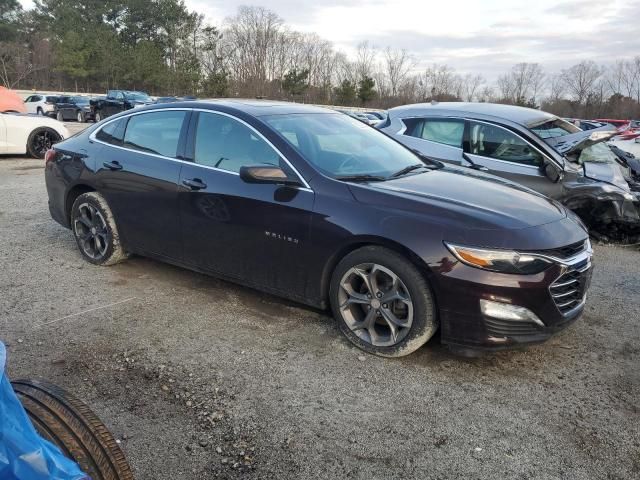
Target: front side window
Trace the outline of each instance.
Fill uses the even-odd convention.
[[[123,146],[143,152],[150,153],[175,158],[177,154],[177,150],[183,123],[186,113],[185,111],[159,111],[130,116],[125,131]]]
[[[200,112],[197,123],[194,154],[194,161],[199,164],[238,173],[242,166],[269,165],[279,166],[286,170],[285,165],[276,151],[251,129],[237,120],[218,114]]]
[[[469,153],[500,160],[521,164],[536,166],[542,165],[544,159],[541,153],[520,137],[507,129],[490,124],[471,121],[469,133]]]
[[[452,119],[424,119],[416,118],[403,120],[407,127],[405,134],[406,135],[448,145],[460,148],[462,148],[462,141],[464,133],[464,120]]]
[[[308,114],[274,115],[260,117],[264,121],[276,131],[311,164],[325,175],[335,178],[358,175],[365,175],[387,178],[407,167],[421,164],[421,160],[408,149],[379,131],[351,117],[338,113],[312,113]]]

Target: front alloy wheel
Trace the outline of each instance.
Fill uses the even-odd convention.
[[[62,138],[60,134],[54,130],[45,127],[43,128],[37,129],[30,134],[27,143],[27,153],[34,158],[44,158],[46,153],[55,143],[59,142]]]
[[[414,309],[412,300],[407,288],[395,273],[383,266],[375,263],[360,264],[348,270],[342,277],[338,297],[342,317],[349,328],[362,340],[376,346],[392,346],[403,340],[410,331],[413,321]]]
[[[351,252],[340,261],[333,272],[330,287],[330,299],[333,312],[343,334],[358,347],[370,353],[387,357],[398,357],[406,355],[416,350],[431,338],[437,329],[438,324],[430,287],[425,277],[414,264],[398,252],[377,246],[367,246]]]

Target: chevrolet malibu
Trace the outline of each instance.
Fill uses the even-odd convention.
[[[343,334],[359,348],[374,354],[393,358],[411,353],[428,341],[440,327],[441,341],[458,351],[504,348],[543,341],[578,318],[583,310],[590,279],[592,250],[584,227],[577,217],[555,201],[507,181],[423,158],[384,134],[346,115],[315,107],[275,102],[225,100],[175,103],[145,107],[118,114],[57,145],[46,154],[46,179],[51,217],[72,231],[82,257],[95,265],[112,265],[134,254],[143,255],[216,276],[320,308],[330,308]]]

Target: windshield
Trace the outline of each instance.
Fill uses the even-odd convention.
[[[138,101],[149,101],[150,97],[146,93],[142,92],[127,92],[126,95],[128,99],[132,99]]]
[[[89,98],[87,97],[73,97],[73,101],[77,104],[89,104]]]
[[[262,117],[265,122],[273,128],[304,157],[324,174],[334,178],[361,175],[387,178],[408,167],[422,163],[419,157],[384,134],[353,118],[342,114],[320,113],[314,114],[274,115]]]
[[[571,123],[561,119],[553,119],[555,120],[548,121],[530,128],[533,132],[541,138],[544,139],[562,136],[579,132],[582,130]]]

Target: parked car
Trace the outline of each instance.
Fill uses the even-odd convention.
[[[75,120],[80,123],[83,123],[89,120],[93,120],[93,115],[90,104],[90,98],[85,96],[60,96],[54,106],[54,115],[58,121]]]
[[[91,111],[96,122],[100,122],[103,119],[120,112],[145,105],[149,105],[154,103],[150,96],[145,92],[121,90],[109,90],[105,98],[92,99],[90,102]]]
[[[537,110],[514,106],[483,103],[459,103],[419,104],[389,109],[389,119],[378,128],[404,144],[431,158],[497,175],[519,183],[561,202],[576,212],[594,231],[611,233],[612,227],[626,236],[629,230],[636,232],[640,226],[640,199],[624,177],[630,174],[621,170],[605,143],[597,146],[617,133],[611,127],[585,131],[551,114]]]
[[[593,121],[605,123],[610,124],[614,126],[619,129],[623,129],[627,127],[629,125],[630,121],[631,120],[611,119],[594,119]]]
[[[0,112],[19,113],[27,113],[25,105],[21,97],[14,91],[1,86],[0,87]]]
[[[107,266],[123,260],[131,253],[149,256],[227,279],[320,308],[331,307],[344,335],[366,352],[392,357],[409,354],[425,343],[441,326],[442,340],[453,348],[500,348],[542,341],[578,318],[583,309],[591,271],[592,252],[585,227],[576,216],[555,201],[507,181],[433,161],[425,161],[393,139],[345,115],[321,108],[280,102],[224,100],[155,105],[125,112],[94,126],[55,146],[46,156],[45,173],[51,216],[73,232],[81,255],[90,263]]]
[[[55,104],[60,96],[54,95],[34,94],[27,97],[24,102],[26,107],[27,113],[40,115],[51,116],[54,112]]]
[[[23,154],[27,153],[34,158],[44,158],[45,152],[56,143],[70,135],[63,124],[53,119],[13,113],[0,113],[0,154]]]
[[[369,111],[364,113],[367,113],[365,114],[372,115],[379,120],[386,120],[386,113],[381,111]]]

